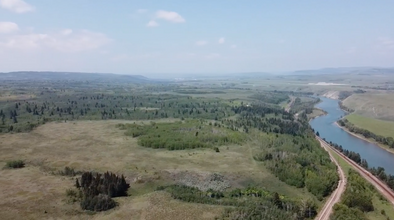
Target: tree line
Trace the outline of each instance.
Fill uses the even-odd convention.
[[[351,132],[363,135],[366,138],[371,138],[378,142],[378,143],[386,145],[390,147],[390,148],[394,148],[394,138],[392,137],[386,137],[379,135],[376,134],[366,129],[361,128],[357,127],[345,118],[338,121],[338,124],[341,126],[346,128]]]

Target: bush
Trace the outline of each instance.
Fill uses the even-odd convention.
[[[79,195],[72,191],[67,190],[67,195],[72,198],[81,198],[81,208],[85,210],[96,211],[104,211],[115,207],[116,203],[111,197],[127,196],[127,191],[130,186],[125,180],[124,176],[118,176],[112,173],[107,172],[103,174],[88,172],[84,172],[81,177],[81,180],[77,179],[75,186],[79,191]]]
[[[74,168],[66,167],[65,166],[64,170],[58,172],[59,175],[66,176],[74,177],[74,176],[82,174],[82,172],[80,171],[75,171]]]
[[[25,165],[24,161],[20,160],[16,160],[14,161],[9,161],[6,163],[6,167],[9,168],[23,168]]]
[[[81,202],[81,206],[84,210],[97,211],[105,211],[114,208],[116,205],[116,203],[110,196],[102,194],[101,194],[94,196],[90,196],[84,197],[82,201]]]

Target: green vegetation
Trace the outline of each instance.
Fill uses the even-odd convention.
[[[393,106],[394,100],[394,93],[391,91],[375,91],[369,92],[364,93],[354,94],[343,101],[343,105],[349,109],[353,109],[355,114],[370,118],[378,119],[386,121],[394,121],[394,110]],[[393,85],[387,84],[383,87],[391,87]],[[367,129],[371,129],[368,127],[361,127]]]
[[[13,160],[15,161],[10,161],[6,162],[6,163],[5,167],[8,168],[22,168],[26,165],[25,164],[23,160]]]
[[[386,137],[390,137],[394,138],[394,122],[375,119],[366,117],[356,114],[351,114],[347,116],[346,115],[346,119],[356,127],[361,128],[363,128],[370,131],[370,132],[375,134],[378,135]]]
[[[118,176],[112,173],[107,172],[103,174],[88,172],[83,172],[80,182],[77,177],[75,185],[77,191],[70,189],[66,190],[66,195],[73,201],[80,201],[81,208],[85,210],[96,211],[105,211],[113,208],[116,206],[116,202],[111,198],[114,197],[127,196],[127,191],[130,185],[126,183],[124,176]]]
[[[371,191],[373,195],[372,194],[372,199],[374,210],[365,214],[368,219],[381,220],[394,219],[394,210],[391,203],[386,200],[374,187]],[[361,219],[365,219],[365,215],[360,215],[361,211],[355,210],[351,210],[344,205],[338,204],[338,206],[334,206],[335,209],[339,209],[338,212],[343,214],[338,214],[338,216],[349,216],[353,216],[353,219],[357,219],[357,215]],[[354,171],[353,167],[351,166],[334,152],[330,150],[332,154],[338,162],[340,166],[341,166],[345,173],[346,178],[348,178],[350,172]],[[382,214],[382,210],[384,210],[384,215]]]
[[[313,138],[298,137],[298,136],[282,135],[268,139],[262,143],[262,151],[254,156],[255,159],[259,161],[263,161],[270,170],[281,180],[290,185],[302,188],[305,187],[320,200],[331,193],[336,187],[338,181],[338,177],[335,166],[331,162],[327,154]]]
[[[245,139],[245,135],[239,132],[236,132],[226,128],[223,128],[219,123],[215,122],[212,125],[212,121],[208,123],[203,120],[188,120],[174,123],[152,123],[149,125],[127,124],[120,124],[117,126],[121,129],[126,129],[125,135],[134,137],[138,137],[138,143],[142,146],[152,148],[165,148],[169,150],[179,150],[201,148],[206,148],[215,146],[219,146],[227,144],[241,144]]]
[[[170,185],[172,186],[160,187],[157,190],[164,190],[170,193],[173,198],[187,202],[191,202],[227,206],[232,206],[237,208],[228,208],[222,217],[223,219],[227,219],[241,212],[246,212],[246,216],[240,219],[248,219],[252,216],[256,219],[263,219],[268,216],[273,219],[281,219],[285,217],[289,219],[300,219],[313,218],[317,213],[316,206],[313,201],[306,201],[300,202],[286,198],[275,192],[270,192],[266,190],[254,187],[250,187],[243,189],[237,189],[227,192],[209,190],[205,192],[193,187],[178,185]]]
[[[255,94],[251,96],[251,98],[265,103],[276,104],[276,105],[281,103],[282,102],[289,100],[289,97],[287,93],[273,92],[260,92],[262,93]]]
[[[381,144],[385,145],[391,148],[394,148],[394,139],[391,133],[390,136],[382,136],[360,127],[356,126],[352,123],[346,118],[338,121],[338,124],[343,127],[344,127],[350,131],[351,132],[352,132],[363,135],[366,138],[371,138],[377,142]],[[378,130],[380,129],[376,129],[374,130]],[[392,128],[389,129],[392,130]]]
[[[372,200],[373,196],[373,191],[374,189],[372,185],[366,182],[356,171],[350,170],[348,176],[348,182],[344,193],[341,199],[341,203],[334,206],[334,212],[331,217],[332,220],[341,219],[368,219],[365,213],[369,212],[374,211],[374,208]]]
[[[293,84],[284,83],[280,85],[283,90],[274,90],[268,81],[250,82],[232,80],[190,81],[143,84],[101,81],[97,79],[84,81],[50,80],[44,81],[0,83],[5,93],[0,99],[0,133],[19,133],[37,129],[32,133],[12,134],[2,134],[8,137],[3,143],[14,148],[1,147],[7,154],[4,160],[13,154],[25,159],[29,152],[39,152],[28,159],[35,165],[20,171],[25,172],[36,169],[34,175],[43,175],[38,171],[45,167],[54,167],[46,178],[52,178],[52,185],[63,183],[62,188],[50,189],[59,191],[55,198],[61,200],[65,193],[69,203],[78,202],[83,210],[100,211],[111,209],[119,203],[119,208],[105,214],[107,218],[123,216],[131,212],[140,213],[155,209],[158,213],[173,204],[196,208],[200,212],[208,207],[201,204],[210,204],[219,211],[212,215],[222,219],[313,219],[325,198],[335,189],[338,178],[335,166],[316,140],[308,122],[308,114],[313,113],[313,107],[319,100],[308,96],[314,93],[294,86],[303,85],[303,80]],[[92,170],[99,172],[114,170],[125,173],[126,177],[108,173],[100,174],[81,171]],[[126,196],[129,186],[125,179],[134,181],[131,197],[118,199],[114,197]],[[156,200],[158,195],[169,197],[165,204]],[[55,199],[42,194],[46,205]],[[294,99],[289,113],[283,107]],[[41,179],[30,178],[35,181],[42,185]],[[78,178],[72,190],[73,178]],[[158,185],[161,192],[153,192]],[[59,205],[68,205],[57,200]],[[213,172],[218,179],[211,178]],[[60,167],[65,169],[55,173]],[[223,215],[217,216],[225,209]],[[264,90],[265,85],[270,91]]]
[[[320,100],[319,98],[307,97],[296,97],[293,104],[291,107],[291,111],[294,115],[295,114],[301,111],[305,111],[306,114],[311,114],[313,111],[314,107]]]

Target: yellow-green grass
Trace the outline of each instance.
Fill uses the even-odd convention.
[[[387,220],[387,217],[391,218],[389,219],[394,219],[394,208],[383,196],[379,194],[376,189],[373,189],[374,193],[372,201],[373,201],[373,205],[375,209],[374,211],[366,213],[368,219],[379,220]],[[330,148],[330,151],[334,158],[336,159],[343,170],[345,174],[346,178],[348,178],[348,174],[350,169],[354,170],[355,169],[344,160],[340,157],[332,150]],[[385,216],[381,214],[381,210],[385,210],[386,216]]]
[[[393,137],[394,139],[394,122],[375,119],[366,117],[356,114],[351,114],[345,117],[348,120],[357,127],[362,128],[368,130],[373,133],[379,135],[386,137]]]
[[[123,135],[125,131],[115,127],[119,123],[133,123],[133,121],[117,121],[82,121],[62,123],[54,122],[43,125],[28,133],[6,134],[0,136],[0,168],[5,165],[6,161],[20,159],[26,162],[26,168],[14,170],[0,170],[0,216],[6,216],[2,219],[40,219],[47,218],[88,219],[92,218],[103,219],[123,218],[134,219],[154,219],[161,215],[163,219],[203,219],[202,216],[211,219],[222,212],[223,207],[211,206],[181,202],[172,199],[165,193],[154,192],[155,188],[160,185],[173,184],[173,176],[179,172],[206,173],[219,173],[225,176],[229,180],[232,187],[245,187],[250,184],[256,184],[270,191],[274,191],[291,198],[312,198],[311,194],[302,189],[289,186],[280,181],[265,168],[263,164],[256,162],[253,158],[253,153],[260,148],[257,142],[249,141],[242,145],[219,146],[220,154],[211,149],[194,149],[178,151],[170,151],[162,149],[152,149],[138,146],[137,139]],[[75,180],[71,178],[51,174],[50,171],[63,170],[66,165],[77,170],[89,170],[101,172],[110,171],[125,175],[127,181],[131,183],[130,196],[125,198],[116,198],[120,205],[113,210],[91,216],[80,210],[78,204],[67,204],[66,189],[72,188]],[[175,121],[175,119],[156,120],[155,123]],[[142,179],[141,183],[134,182],[138,176]],[[141,123],[149,124],[151,121],[135,121]]]
[[[387,120],[394,121],[394,93],[390,92],[374,93],[354,94],[344,100],[343,104],[347,107],[354,110],[356,114],[364,116],[370,118],[374,118],[383,120]]]

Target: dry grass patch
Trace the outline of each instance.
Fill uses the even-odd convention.
[[[45,124],[28,133],[8,134],[0,135],[0,166],[4,166],[7,161],[19,159],[26,162],[27,167],[15,170],[0,170],[0,197],[4,199],[0,203],[0,216],[6,216],[2,219],[16,219],[27,218],[36,219],[53,217],[58,218],[73,218],[80,219],[99,218],[110,219],[117,218],[148,219],[211,219],[223,209],[213,206],[185,203],[171,199],[168,194],[161,192],[152,193],[157,186],[171,184],[177,182],[176,173],[185,171],[199,173],[218,173],[226,177],[233,188],[242,188],[251,184],[258,185],[272,191],[295,198],[311,197],[306,191],[289,186],[279,180],[267,171],[263,164],[253,160],[252,153],[259,149],[257,143],[251,141],[240,146],[232,145],[220,147],[220,154],[211,149],[193,149],[178,151],[170,151],[162,149],[152,149],[138,146],[137,139],[125,136],[124,131],[115,127],[120,123],[133,123],[133,121],[80,121],[76,122],[57,122]],[[73,205],[67,204],[66,190],[73,187],[74,181],[70,178],[51,174],[51,171],[63,170],[66,165],[77,170],[104,172],[109,171],[125,175],[127,181],[131,184],[130,197],[114,199],[121,205],[113,210],[91,216],[82,211],[77,203]],[[164,122],[174,121],[173,119],[160,120]],[[150,123],[148,120],[136,123]]]

